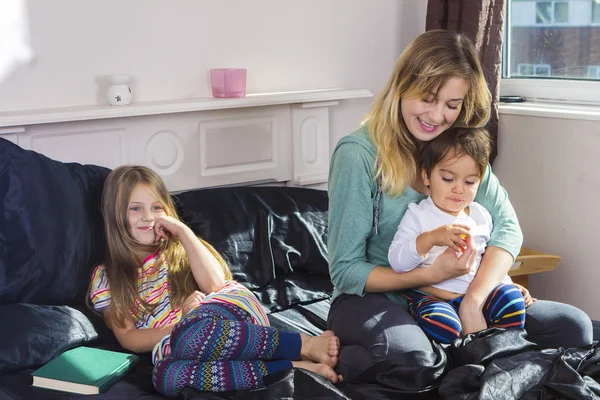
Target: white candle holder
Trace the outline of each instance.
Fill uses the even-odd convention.
[[[124,74],[120,74],[116,75],[111,75],[106,78],[110,86],[107,91],[107,99],[109,103],[114,106],[128,105],[131,101],[132,93],[131,89],[129,85],[130,79],[130,75]]]

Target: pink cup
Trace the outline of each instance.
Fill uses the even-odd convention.
[[[212,95],[213,97],[224,98],[236,98],[245,97],[246,93],[246,69],[228,68],[222,69],[210,69]]]

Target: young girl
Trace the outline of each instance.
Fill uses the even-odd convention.
[[[474,200],[479,184],[485,173],[491,149],[491,142],[487,131],[483,129],[453,128],[425,144],[420,155],[421,175],[431,195],[417,204],[410,204],[400,223],[388,252],[390,266],[397,272],[405,273],[417,267],[429,267],[444,251],[456,253],[459,257],[468,246],[475,248],[476,259],[470,270],[464,275],[433,284],[405,291],[404,296],[408,302],[408,310],[429,338],[442,343],[450,343],[455,339],[461,337],[463,332],[459,310],[461,302],[475,277],[493,228],[492,218],[489,212]],[[505,328],[514,327],[523,328],[525,323],[525,303],[520,290],[512,284],[511,280],[506,274],[500,283],[488,295],[482,310],[486,325]]]
[[[112,171],[106,180],[102,197],[102,206],[107,242],[106,262],[94,270],[90,287],[90,299],[95,310],[102,313],[105,321],[123,348],[136,352],[153,352],[153,382],[157,391],[168,396],[176,395],[185,385],[206,391],[224,391],[264,387],[262,377],[280,370],[295,367],[307,369],[335,383],[342,379],[333,370],[337,363],[339,341],[330,330],[317,337],[279,331],[271,327],[260,303],[248,289],[234,281],[224,260],[211,245],[196,236],[178,217],[172,200],[161,178],[149,168],[138,166],[123,166]]]

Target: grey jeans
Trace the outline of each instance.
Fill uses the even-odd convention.
[[[364,297],[343,294],[336,298],[331,306],[328,317],[328,329],[332,330],[340,339],[342,346],[336,371],[347,381],[354,379],[374,363],[393,358],[397,355],[413,351],[429,353],[433,351],[430,341],[411,316],[402,306],[391,301],[384,294],[368,293]],[[545,348],[575,347],[592,344],[593,332],[591,320],[582,310],[566,304],[548,301],[539,300],[527,309],[525,328],[528,334],[528,339]]]

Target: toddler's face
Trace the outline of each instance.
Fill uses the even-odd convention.
[[[148,186],[143,184],[137,184],[133,191],[128,207],[128,219],[130,232],[135,240],[141,244],[147,245],[156,243],[158,238],[154,230],[154,225],[157,218],[166,214],[163,205],[154,195]]]
[[[423,171],[424,184],[429,185],[430,195],[435,205],[443,211],[449,214],[456,216],[464,209],[470,205],[474,199],[480,182],[479,175],[480,171],[478,166],[474,159],[467,155],[463,154],[457,157],[455,151],[451,150],[446,155],[433,169],[429,178]]]

